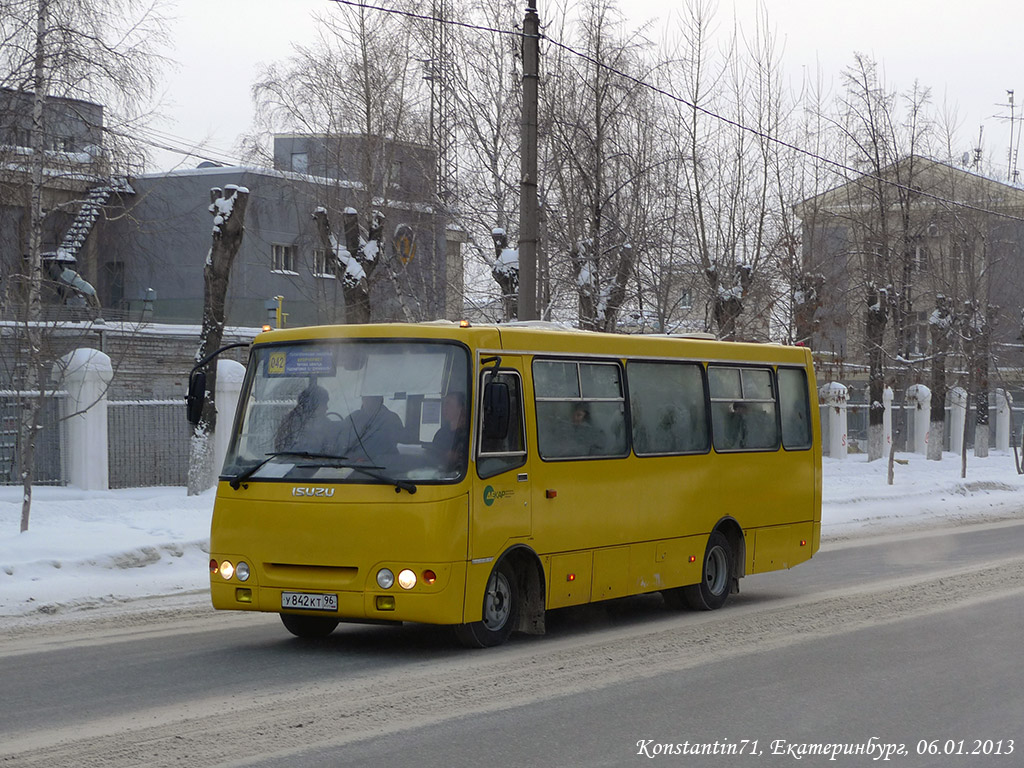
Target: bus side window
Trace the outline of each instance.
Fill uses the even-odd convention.
[[[509,420],[507,432],[500,437],[482,437],[485,431],[482,422],[477,433],[480,437],[477,462],[477,473],[483,479],[522,466],[526,460],[521,381],[517,373],[503,371],[498,373],[497,381],[507,384],[509,392]],[[491,374],[486,372],[484,381],[488,381]]]
[[[715,450],[723,451],[746,450],[777,450],[779,446],[779,435],[774,387],[770,369],[764,368],[709,365],[708,370]]]
[[[627,366],[629,385],[634,451],[639,455],[649,455],[694,452],[702,452],[708,449],[708,432],[706,420],[704,384],[700,366],[693,363],[631,362]]]
[[[534,361],[533,366],[537,421],[537,439],[540,456],[545,459],[605,458],[622,457],[628,454],[628,449],[621,369],[617,363],[609,361],[569,361],[540,359]]]
[[[789,450],[810,448],[812,442],[807,377],[804,369],[779,367],[778,372],[778,380],[780,407],[782,422],[782,440],[784,448]]]

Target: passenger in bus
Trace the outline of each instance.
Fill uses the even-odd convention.
[[[437,456],[442,468],[449,472],[456,471],[465,465],[468,449],[469,430],[465,394],[459,391],[448,392],[442,403],[441,414],[441,425],[430,442],[429,449]]]
[[[737,449],[746,447],[748,426],[747,421],[749,415],[747,404],[741,401],[735,401],[731,407],[726,424],[724,444],[720,447],[727,449]]]
[[[363,395],[359,409],[352,411],[344,421],[340,437],[337,444],[342,447],[341,454],[353,460],[378,464],[386,462],[398,453],[397,445],[404,428],[400,417],[384,405],[382,395]]]
[[[284,417],[275,434],[274,451],[301,451],[313,453],[332,452],[337,429],[327,417],[328,393],[322,386],[312,384],[298,394],[295,407]]]
[[[591,422],[590,403],[582,402],[577,402],[573,407],[570,433],[571,437],[571,450],[566,455],[583,456],[604,454],[606,446],[606,437],[603,431]]]

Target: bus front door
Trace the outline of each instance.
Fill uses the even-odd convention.
[[[502,356],[501,370],[493,377],[496,382],[506,385],[509,397],[508,428],[498,437],[482,423],[484,418],[482,405],[477,409],[481,416],[477,423],[476,460],[473,494],[470,505],[470,560],[478,563],[487,562],[499,555],[512,541],[528,539],[532,533],[532,526],[529,460],[526,449],[522,365],[522,359]],[[492,373],[485,368],[482,378],[483,386],[492,379]]]

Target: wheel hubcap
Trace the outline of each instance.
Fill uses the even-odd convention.
[[[728,578],[728,564],[725,551],[717,545],[708,552],[705,565],[705,583],[708,590],[714,595],[720,595],[726,589]]]
[[[502,628],[508,619],[511,608],[510,589],[508,581],[503,573],[494,573],[488,585],[484,606],[483,622],[486,628],[492,631],[496,631]]]

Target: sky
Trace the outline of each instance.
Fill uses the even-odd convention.
[[[1024,59],[1020,52],[1019,34],[1024,28],[1024,4],[1016,0],[986,0],[980,3],[954,3],[947,0],[862,0],[855,4],[824,0],[736,0],[717,3],[720,32],[729,28],[734,11],[742,28],[751,29],[759,7],[763,8],[770,28],[782,44],[785,72],[796,87],[807,73],[820,71],[824,84],[838,84],[840,70],[851,64],[854,51],[868,54],[881,65],[888,86],[908,90],[916,79],[931,89],[935,105],[955,104],[962,128],[962,152],[977,145],[979,127],[984,125],[984,146],[1000,167],[1005,167],[1010,123],[995,116],[1009,114],[1007,89],[1016,90],[1016,114],[1024,113]],[[205,147],[200,153],[211,159],[232,160],[237,156],[236,140],[252,126],[251,85],[260,65],[287,58],[294,44],[310,44],[315,36],[314,11],[330,11],[331,0],[172,0],[170,32],[174,47],[166,53],[179,64],[166,73],[161,110],[166,117],[155,124],[164,142],[179,147]],[[619,0],[629,24],[659,19],[654,29],[664,28],[681,5],[681,0]],[[154,150],[154,170],[195,166],[200,160]],[[537,0],[541,23],[545,21],[545,0]]]
[[[214,490],[188,498],[185,488],[149,488],[86,492],[72,487],[35,487],[29,532],[20,534],[21,488],[0,486],[0,618],[6,626],[39,621],[57,621],[110,611],[150,610],[161,596],[191,605],[208,605],[208,545]],[[995,451],[987,459],[968,458],[968,478],[960,480],[960,457],[946,452],[941,461],[929,461],[920,455],[898,454],[893,486],[886,483],[886,461],[868,463],[864,454],[823,461],[822,547],[839,546],[851,537],[893,534],[941,525],[1021,519],[1024,514],[1024,475],[1017,474],[1012,453]]]

